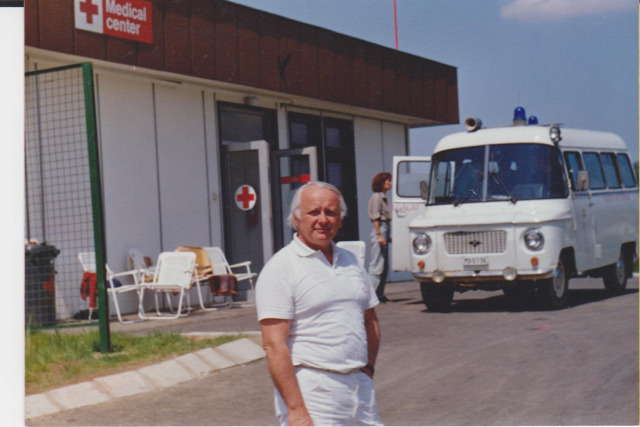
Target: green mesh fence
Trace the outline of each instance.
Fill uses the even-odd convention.
[[[104,271],[99,173],[93,104],[92,73],[90,63],[27,73],[25,79],[25,187],[26,215],[25,274],[25,323],[27,327],[34,327],[95,320],[99,310]],[[79,253],[95,253],[98,269],[92,285],[89,280],[83,281],[85,271],[79,260]],[[90,310],[97,314],[91,317]]]

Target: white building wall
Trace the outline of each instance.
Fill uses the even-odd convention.
[[[156,260],[160,252],[171,250],[180,245],[205,246],[220,245],[220,203],[214,199],[212,189],[219,186],[218,162],[213,94],[153,83],[139,79],[98,73],[97,98],[102,162],[107,253],[111,255],[107,262],[113,271],[128,270],[127,255],[133,247]],[[121,294],[119,301],[124,312],[136,312],[136,296],[132,294]],[[145,307],[150,308],[150,298],[145,301]]]
[[[101,155],[107,253],[113,256],[107,260],[112,270],[119,271],[127,269],[126,256],[131,248],[136,248],[154,258],[161,250],[160,243],[160,218],[158,192],[157,167],[152,83],[139,80],[128,80],[118,76],[98,74],[97,79],[97,97],[99,132],[99,139],[101,146]]]
[[[160,250],[160,214],[159,207],[155,131],[153,105],[153,88],[151,82],[137,79],[130,80],[114,75],[97,73],[96,80],[97,93],[96,98],[102,171],[103,199],[106,247],[109,267],[115,272],[128,270],[127,257],[129,251],[135,247],[155,260]],[[137,297],[133,292],[119,295],[120,308],[124,313],[137,311]],[[110,313],[116,312],[110,297]],[[131,278],[122,278],[123,283],[131,283]]]
[[[159,176],[162,233],[162,251],[170,251],[181,245],[194,246],[209,246],[210,240],[209,207],[209,196],[207,174],[207,163],[202,91],[188,90],[171,86],[155,85],[155,99]]]

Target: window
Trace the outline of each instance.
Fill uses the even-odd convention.
[[[604,172],[606,182],[609,188],[620,188],[621,186],[616,167],[614,155],[613,153],[601,153],[600,156]]]
[[[584,170],[579,152],[564,152],[565,160],[568,170],[569,175],[571,179],[571,183],[573,190],[577,189],[577,177],[579,170]]]
[[[517,144],[499,144],[487,146],[466,147],[444,151],[435,154],[432,159],[433,163],[429,204],[454,204],[485,201],[510,201],[567,197],[568,190],[560,153],[557,148],[546,144],[526,143]],[[485,152],[488,160],[485,165]]]
[[[629,159],[627,155],[622,153],[617,154],[617,159],[618,169],[623,183],[626,188],[631,188],[636,186],[636,182],[634,176],[633,170]]]
[[[600,162],[598,154],[594,152],[588,152],[583,154],[583,156],[585,167],[589,174],[590,189],[602,189],[606,187],[605,181]]]
[[[245,142],[264,139],[271,144],[277,143],[276,120],[275,112],[270,110],[246,107],[220,102],[219,106],[220,138],[222,143],[235,142]]]
[[[429,175],[430,163],[426,161],[403,161],[397,164],[397,169],[393,177],[393,179],[397,181],[397,192],[400,197],[421,197],[420,181],[424,181],[426,184]]]

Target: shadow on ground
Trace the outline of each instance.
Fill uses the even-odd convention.
[[[473,298],[457,299],[454,295],[454,300],[448,313],[500,312],[551,311],[536,300],[523,298],[519,299],[510,298],[504,295],[497,295],[485,298]],[[628,289],[617,295],[612,295],[603,289],[569,289],[568,300],[568,305],[563,309],[569,309],[583,305],[621,296],[638,293],[638,289]],[[406,304],[423,304],[422,300],[412,300]],[[432,313],[425,309],[423,313]]]

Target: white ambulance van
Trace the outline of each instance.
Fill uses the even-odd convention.
[[[637,256],[638,236],[638,185],[625,144],[621,138],[611,133],[566,128],[556,125],[527,124],[522,107],[517,108],[513,126],[484,128],[478,119],[466,119],[467,132],[450,135],[439,141],[431,158],[394,157],[392,243],[392,269],[399,271],[410,271],[419,283],[424,303],[430,311],[445,311],[450,308],[455,291],[502,289],[507,296],[538,298],[549,308],[556,309],[566,306],[569,279],[575,277],[603,277],[605,289],[615,294],[624,290]]]

